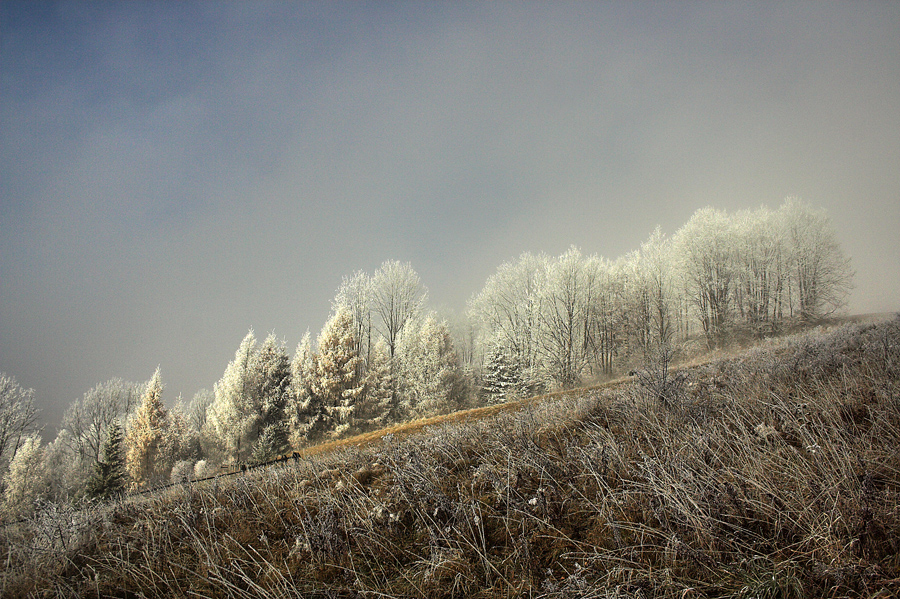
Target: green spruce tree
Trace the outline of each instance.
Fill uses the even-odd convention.
[[[128,476],[125,468],[124,431],[118,421],[114,421],[108,428],[107,435],[102,450],[102,457],[95,465],[95,471],[88,483],[86,492],[89,497],[107,500],[120,496],[124,493]]]

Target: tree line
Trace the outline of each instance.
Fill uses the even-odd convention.
[[[716,349],[738,338],[762,338],[792,326],[814,323],[844,306],[853,274],[827,213],[791,197],[775,210],[763,208],[730,214],[714,208],[702,208],[670,238],[657,229],[637,250],[616,260],[582,254],[575,246],[557,257],[528,253],[501,265],[471,299],[463,319],[445,318],[427,306],[427,290],[410,264],[388,260],[373,274],[358,272],[344,278],[333,301],[330,316],[313,343],[308,331],[291,356],[284,341],[271,333],[260,342],[252,330],[244,337],[218,382],[168,409],[164,404],[162,374],[158,368],[146,384],[114,379],[97,385],[69,407],[56,440],[43,446],[37,433],[32,391],[21,389],[9,375],[0,375],[0,466],[3,470],[4,513],[7,517],[28,513],[37,502],[109,497],[137,488],[214,474],[222,464],[265,462],[303,446],[404,421],[577,385],[630,368],[692,344]]]
[[[469,317],[477,332],[484,382],[498,397],[534,393],[552,387],[571,387],[583,379],[613,372],[616,366],[642,360],[692,341],[713,350],[739,338],[759,338],[778,333],[787,326],[812,324],[844,307],[854,275],[827,214],[791,197],[777,209],[762,208],[730,214],[710,207],[699,210],[670,238],[657,228],[637,250],[617,260],[582,255],[574,246],[558,257],[525,253],[518,260],[503,264],[469,303]]]

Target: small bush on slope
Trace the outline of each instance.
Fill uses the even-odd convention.
[[[31,522],[7,529],[3,545],[3,596],[186,596],[247,597],[371,596],[480,597],[752,597],[897,596],[900,576],[900,319],[877,325],[854,325],[768,344],[736,357],[687,370],[676,398],[663,406],[638,386],[621,386],[528,405],[524,410],[475,421],[450,423],[408,438],[389,438],[366,449],[347,449],[283,466],[130,500],[89,512],[77,526],[42,509]]]

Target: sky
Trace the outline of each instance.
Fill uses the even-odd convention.
[[[376,270],[385,259],[411,263],[427,288],[431,306],[459,313],[499,265],[527,251],[559,255],[571,245],[614,260],[639,247],[657,225],[670,236],[699,208],[739,209],[779,205],[791,195],[827,210],[857,274],[848,309],[855,314],[900,310],[900,3],[896,2],[320,2],[23,2],[3,0],[0,4],[0,369],[31,389],[51,438],[65,408],[92,387],[114,377],[143,382],[160,366],[168,403],[214,385],[250,328],[261,338],[275,331],[292,353],[304,332],[319,333],[343,276]]]

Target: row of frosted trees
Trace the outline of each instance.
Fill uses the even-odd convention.
[[[250,330],[212,391],[202,390],[189,401],[165,408],[160,370],[144,385],[115,379],[97,386],[69,408],[56,441],[42,447],[37,436],[20,434],[10,451],[0,435],[0,457],[9,462],[4,482],[8,514],[41,499],[80,495],[107,497],[131,485],[146,486],[174,479],[210,475],[222,464],[266,461],[304,445],[481,403],[494,403],[578,384],[640,365],[659,352],[691,344],[716,348],[738,337],[762,337],[796,324],[814,322],[843,306],[853,275],[826,214],[791,198],[776,210],[764,208],[732,214],[710,208],[701,209],[670,238],[658,229],[634,252],[615,261],[584,255],[574,247],[558,257],[525,253],[518,260],[501,265],[470,300],[465,320],[451,325],[426,306],[427,292],[410,264],[387,261],[372,275],[360,272],[344,278],[332,305],[331,315],[314,342],[307,332],[292,355],[273,333],[260,342]]]
[[[464,370],[447,321],[425,307],[427,292],[411,265],[388,260],[372,276],[360,271],[344,279],[332,304],[332,313],[313,345],[308,332],[290,358],[282,341],[270,334],[259,347],[252,331],[245,337],[205,407],[195,404],[190,411],[205,414],[199,427],[204,453],[220,462],[261,461],[286,453],[288,449],[327,439],[384,427],[388,424],[455,410],[468,404],[471,378]]]
[[[111,497],[125,491],[183,479],[205,477],[220,471],[218,466],[265,462],[312,443],[382,427],[390,423],[452,411],[468,405],[470,377],[463,371],[447,322],[425,306],[427,293],[411,265],[389,260],[372,276],[360,272],[344,279],[332,306],[332,312],[313,345],[308,332],[290,357],[284,342],[271,333],[260,344],[252,330],[245,336],[212,392],[201,389],[188,403],[179,399],[172,408],[165,407],[160,369],[143,385],[115,379],[94,387],[67,410],[57,439],[43,447],[36,432],[22,427],[4,477],[5,514],[26,514],[37,501],[79,497]],[[28,399],[34,394],[20,390]]]
[[[533,393],[552,387],[571,387],[588,378],[610,373],[618,366],[637,365],[661,349],[694,342],[712,350],[739,338],[767,336],[792,326],[814,323],[843,307],[850,288],[853,273],[827,214],[790,197],[779,209],[760,208],[732,214],[712,208],[701,209],[670,238],[657,229],[639,249],[615,261],[583,255],[574,247],[558,257],[525,253],[516,261],[503,264],[470,303],[469,316],[477,330],[482,363],[483,386],[496,399]]]
[[[44,446],[35,428],[20,430],[14,454],[5,466],[3,481],[4,502],[2,515],[7,518],[27,515],[42,501],[62,501],[82,497],[109,498],[123,493],[134,482],[156,482],[168,478],[179,460],[198,458],[199,444],[181,407],[169,410],[163,404],[163,385],[158,368],[148,382],[139,384],[113,379],[93,388],[71,405],[63,419],[63,426],[53,442]]]
[[[289,448],[383,427],[387,424],[460,409],[469,398],[468,381],[455,350],[448,325],[434,314],[412,304],[392,315],[400,320],[393,338],[371,330],[377,320],[369,303],[351,306],[343,302],[346,296],[339,294],[332,314],[319,335],[314,349],[307,333],[290,359],[282,342],[270,334],[259,347],[252,331],[245,337],[210,399],[201,428],[204,453],[221,461],[265,461],[287,453]],[[359,273],[343,283],[342,292],[365,281]],[[397,268],[418,279],[408,266],[390,262],[386,267]],[[389,332],[397,321],[386,319],[382,322]],[[193,407],[195,413],[203,412],[203,406]],[[368,296],[353,295],[355,301]]]

